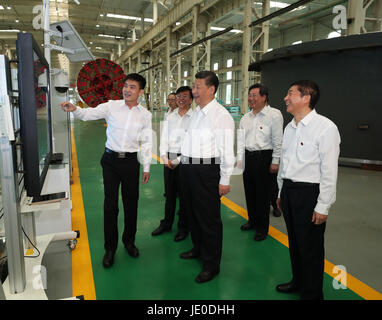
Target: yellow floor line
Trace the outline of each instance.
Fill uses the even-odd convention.
[[[382,294],[374,289],[365,284],[347,272],[346,278],[342,276],[339,272],[335,273],[336,267],[334,264],[326,260],[325,259],[325,264],[324,271],[330,276],[334,278],[341,283],[345,281],[344,285],[363,298],[367,300],[382,300]],[[221,202],[230,209],[244,218],[248,221],[248,214],[246,210],[232,201],[225,197],[221,197]],[[271,226],[269,228],[269,235],[284,245],[288,247],[288,236]]]
[[[73,170],[72,174],[73,182],[71,186],[72,210],[72,230],[80,230],[80,236],[76,247],[72,252],[72,284],[73,296],[83,295],[85,300],[96,300],[96,297],[91,259],[85,215],[83,202],[81,185],[78,166],[78,162],[74,137],[73,127],[71,133],[72,162]]]

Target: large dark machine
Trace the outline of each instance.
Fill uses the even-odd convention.
[[[316,108],[317,112],[333,120],[338,127],[341,135],[341,150],[340,159],[343,163],[352,164],[382,164],[382,149],[381,145],[382,129],[382,105],[379,93],[382,88],[382,33],[380,32],[310,42],[276,49],[264,55],[262,60],[249,66],[249,71],[260,71],[262,78],[262,83],[269,87],[271,106],[279,108],[284,116],[284,126],[293,118],[285,110],[285,104],[283,100],[291,83],[297,80],[308,79],[318,82],[321,92],[321,97]]]

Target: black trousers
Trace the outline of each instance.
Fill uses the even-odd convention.
[[[174,169],[170,169],[164,166],[165,193],[166,194],[165,209],[165,217],[160,222],[163,226],[167,228],[171,228],[173,224],[175,216],[176,206],[176,201],[179,197],[178,224],[178,232],[188,232],[188,226],[185,206],[184,203],[182,191],[180,188],[181,184],[180,179],[180,166],[178,166]]]
[[[182,182],[182,190],[184,197],[191,237],[193,244],[193,250],[199,253],[203,264],[203,270],[212,271],[220,271],[220,265],[222,250],[223,227],[221,218],[220,207],[219,182],[220,178],[220,168],[219,164],[186,164],[180,163],[180,178]]]
[[[276,201],[278,197],[278,192],[279,192],[277,180],[277,173],[271,173],[270,175],[271,179],[270,190],[270,202],[273,209],[277,209],[277,206]]]
[[[269,226],[270,197],[271,177],[269,170],[272,159],[272,150],[264,150],[261,152],[250,152],[246,151],[245,156],[245,168],[243,174],[243,180],[246,200],[248,215],[248,223],[255,227],[256,232],[268,234]]]
[[[281,204],[288,233],[289,243],[289,248],[293,277],[292,281],[300,288],[301,299],[323,299],[324,250],[324,235],[326,224],[316,225],[311,221],[319,193],[319,184],[301,183],[294,183],[289,180],[284,180],[281,192]]]
[[[106,250],[116,251],[118,244],[118,214],[119,188],[121,184],[122,199],[124,210],[124,229],[122,238],[122,242],[126,245],[130,243],[134,243],[137,226],[137,215],[139,192],[139,185],[140,165],[138,161],[136,153],[131,153],[127,158],[120,158],[105,152],[102,157],[101,163],[103,170],[104,196],[104,246]]]

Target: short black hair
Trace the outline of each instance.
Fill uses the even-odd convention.
[[[130,80],[135,81],[139,83],[139,87],[141,90],[145,88],[146,84],[146,82],[145,78],[141,75],[137,73],[131,73],[125,76],[124,82],[127,82],[125,81]]]
[[[178,88],[176,92],[176,95],[182,92],[184,92],[188,91],[190,95],[191,99],[193,99],[192,89],[188,86],[182,86]]]
[[[214,72],[205,70],[203,71],[197,72],[195,76],[196,79],[205,79],[205,81],[206,85],[210,87],[211,86],[213,85],[215,88],[215,92],[213,93],[216,93],[219,86],[219,80],[217,76]]]
[[[248,93],[253,89],[259,88],[259,92],[262,97],[265,95],[266,97],[266,101],[268,104],[268,100],[269,92],[268,87],[260,83],[258,83],[251,85],[249,88]]]
[[[290,85],[290,87],[295,86],[297,86],[297,88],[300,92],[302,97],[303,96],[310,95],[311,99],[310,100],[310,109],[314,109],[320,97],[320,91],[319,87],[314,81],[308,80],[298,80],[300,81],[296,81]]]

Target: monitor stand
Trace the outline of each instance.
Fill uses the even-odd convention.
[[[32,205],[34,204],[49,203],[56,202],[62,200],[67,199],[66,192],[58,192],[60,193],[55,193],[37,196],[33,197],[33,199],[31,203]]]
[[[55,164],[62,163],[63,159],[63,153],[53,153],[51,156],[50,160],[50,164]]]

